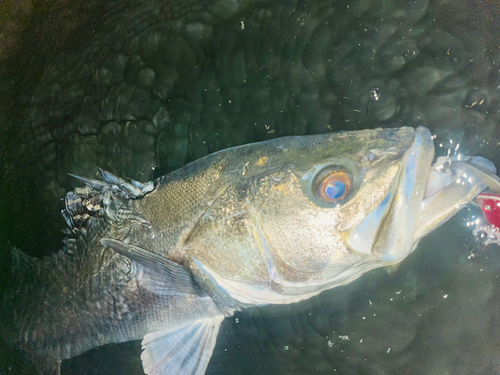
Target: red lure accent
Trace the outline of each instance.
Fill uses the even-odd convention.
[[[494,225],[498,228],[500,228],[500,194],[482,193],[477,196],[477,201],[479,205],[485,219],[489,224]]]

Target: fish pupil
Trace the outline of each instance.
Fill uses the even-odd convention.
[[[338,199],[342,197],[345,194],[346,190],[346,186],[343,182],[339,181],[329,183],[326,187],[325,192],[328,197],[332,199]]]

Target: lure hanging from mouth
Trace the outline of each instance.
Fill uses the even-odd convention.
[[[473,174],[485,184],[488,186],[489,192],[484,192],[478,195],[477,201],[487,223],[493,225],[498,228],[500,228],[500,178],[491,172],[475,164],[464,162],[454,162],[452,165],[464,168]]]

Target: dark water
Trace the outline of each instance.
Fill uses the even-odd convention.
[[[283,136],[367,128],[427,125],[436,135],[440,153],[446,153],[450,139],[461,144],[460,152],[487,157],[499,166],[500,8],[495,1],[272,1],[217,1],[96,1],[25,5],[11,0],[0,3],[0,75],[0,242],[14,244],[33,256],[47,255],[59,248],[64,224],[59,214],[60,198],[76,184],[65,173],[94,177],[96,165],[120,175],[147,181],[207,154],[226,147]],[[224,322],[207,374],[500,374],[498,356],[500,345],[499,247],[476,244],[465,223],[475,212],[466,210],[424,239],[415,252],[397,270],[375,270],[355,282],[296,305],[247,310]],[[139,342],[102,347],[63,363],[62,374],[142,374]],[[2,344],[0,351],[0,374],[30,374],[35,371],[19,352]]]

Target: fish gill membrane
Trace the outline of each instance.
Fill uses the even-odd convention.
[[[429,129],[402,127],[283,138],[232,148],[209,155],[152,182],[127,181],[101,170],[102,181],[77,177],[84,186],[67,193],[62,213],[68,225],[62,251],[43,259],[30,258],[17,249],[13,250],[12,280],[0,306],[0,331],[6,341],[29,354],[43,374],[59,373],[61,361],[102,345],[142,339],[142,361],[145,374],[204,374],[215,346],[221,321],[236,311],[251,306],[295,303],[354,280],[371,269],[397,264],[412,252],[420,239],[450,218],[488,186],[495,191],[500,186],[494,165],[482,157],[434,159],[434,145]]]

